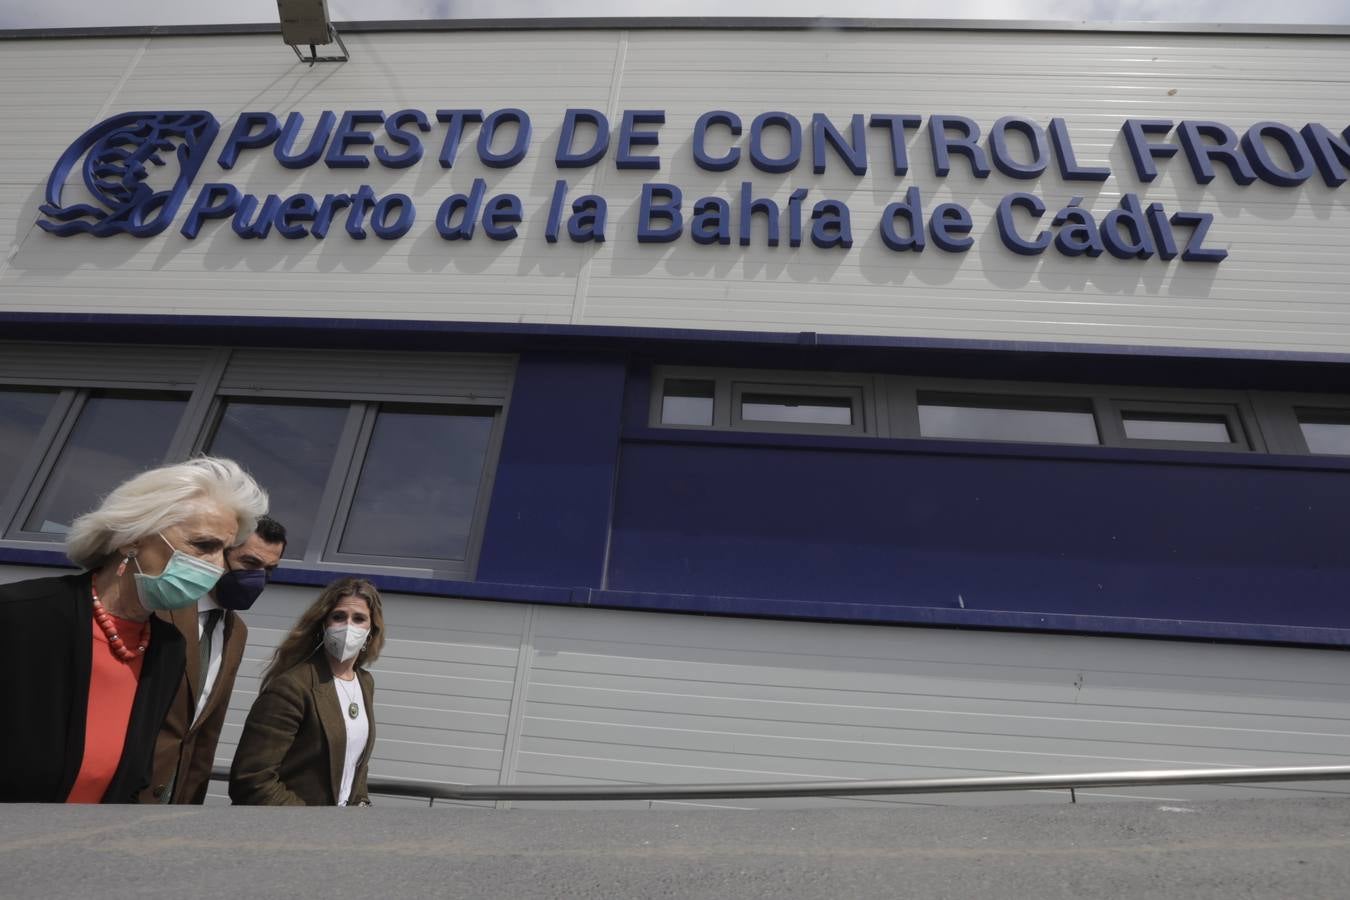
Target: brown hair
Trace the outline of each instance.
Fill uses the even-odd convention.
[[[381,598],[378,590],[372,582],[358,578],[342,578],[330,583],[299,619],[277,649],[262,675],[261,686],[264,690],[273,678],[309,658],[322,645],[325,619],[344,597],[356,597],[366,601],[370,610],[370,633],[365,646],[358,655],[356,665],[363,668],[377,660],[385,640]]]

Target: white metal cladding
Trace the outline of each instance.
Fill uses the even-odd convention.
[[[1126,117],[1218,120],[1239,131],[1260,120],[1345,127],[1348,37],[1004,31],[537,31],[352,34],[350,63],[310,68],[265,35],[5,41],[0,78],[26,87],[0,98],[10,128],[0,135],[0,247],[0,285],[9,311],[274,315],[762,330],[1301,351],[1350,352],[1346,241],[1350,234],[1350,187],[1329,190],[1318,176],[1298,188],[1234,185],[1224,168],[1209,186],[1198,186],[1181,155],[1160,162],[1162,176],[1146,185],[1132,171],[1119,129]],[[57,238],[33,228],[46,179],[58,155],[85,127],[115,112],[207,108],[228,128],[244,110],[301,111],[309,128],[324,109],[435,109],[523,107],[533,118],[534,138],[526,161],[513,169],[485,169],[472,152],[478,126],[470,126],[453,170],[442,170],[435,158],[446,126],[434,124],[422,162],[408,169],[283,169],[267,151],[249,152],[227,173],[210,157],[196,182],[227,181],[254,195],[344,192],[366,182],[380,195],[399,190],[415,199],[419,220],[400,241],[352,240],[337,228],[326,240],[240,240],[224,222],[209,223],[195,242],[177,233],[195,187],[172,229],[150,240]],[[824,113],[842,125],[852,113],[961,114],[988,128],[1002,114],[1066,118],[1080,164],[1113,168],[1106,183],[973,177],[959,157],[949,177],[934,177],[925,128],[909,135],[910,176],[895,178],[881,133],[869,128],[869,174],[855,178],[834,157],[820,177],[805,162],[786,175],[768,175],[747,165],[717,175],[693,166],[689,143],[695,116],[720,107],[750,119],[759,112]],[[1128,190],[1175,209],[1215,213],[1210,243],[1231,251],[1221,264],[1014,255],[1001,244],[990,221],[998,198],[1016,190],[1036,193],[1054,210],[1075,195],[1100,218]],[[751,247],[636,243],[634,232],[641,184],[657,180],[681,186],[688,206],[703,194],[734,198],[741,180],[783,205],[794,186],[849,203],[856,244],[850,251],[765,246],[761,221]],[[604,109],[615,128],[623,109],[665,109],[660,172],[617,171],[611,154],[595,168],[558,170],[552,161],[563,113],[568,106]],[[978,240],[969,253],[896,253],[883,246],[875,226],[881,210],[913,184],[922,188],[926,208],[952,200],[972,210]],[[431,225],[439,201],[477,179],[523,199],[526,220],[516,241],[443,241]],[[611,203],[605,244],[545,243],[542,230],[554,181],[561,176],[569,182],[568,201],[594,191]]]
[[[480,784],[723,782],[893,778],[1233,766],[1350,764],[1350,677],[1341,651],[1069,636],[735,619],[385,595],[389,644],[376,667],[378,740],[371,771],[380,775]],[[251,638],[217,757],[227,766],[267,657],[317,591],[274,584],[247,617]],[[1238,787],[1167,787],[1079,792],[1079,801],[1120,797],[1171,799],[1347,793],[1344,783]],[[753,805],[1067,802],[1063,791],[893,799],[765,800]],[[53,570],[0,567],[0,582],[52,574]],[[717,806],[747,806],[747,801],[716,801]]]

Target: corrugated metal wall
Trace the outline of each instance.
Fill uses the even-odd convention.
[[[1350,764],[1350,672],[1340,651],[1105,638],[732,619],[388,595],[386,610],[390,641],[376,668],[378,737],[373,774],[465,783],[645,783],[863,779],[1200,767]],[[218,756],[227,765],[269,651],[316,592],[274,585],[248,616],[251,640]],[[1126,796],[1179,800],[1196,797],[1273,796],[1320,790],[1350,793],[1349,785],[1296,784],[1279,786],[1163,788],[1079,792],[1079,802]],[[899,800],[717,801],[718,806],[813,805],[886,802],[951,803],[1068,802],[1064,792],[1020,792],[1012,794],[936,795]],[[52,572],[11,567],[0,569],[0,582]]]
[[[1350,764],[1350,674],[1342,652],[1121,639],[766,621],[389,596],[387,610],[390,640],[377,668],[379,745],[372,771],[387,775],[472,783],[641,783],[861,779],[1187,767]],[[255,676],[273,645],[314,593],[275,586],[249,619],[253,635],[246,675]],[[1068,802],[1064,791],[995,795],[938,795],[904,800],[718,801],[719,806],[814,805],[887,802],[953,803]],[[1247,796],[1314,789],[1315,784],[1276,787],[1186,788],[1080,792],[1080,799],[1133,795],[1177,799],[1198,796]],[[233,741],[257,685],[253,677],[240,677],[225,740]]]
[[[269,35],[5,41],[0,78],[26,87],[0,97],[7,128],[0,136],[0,284],[9,310],[329,316],[713,328],[1342,352],[1350,348],[1345,240],[1350,231],[1350,188],[1330,189],[1317,176],[1297,189],[1234,185],[1224,168],[1209,186],[1198,186],[1181,155],[1161,162],[1162,177],[1146,185],[1133,174],[1119,129],[1126,117],[1216,119],[1240,131],[1260,120],[1345,127],[1347,37],[986,31],[533,31],[351,35],[348,64],[306,67]],[[523,107],[534,118],[534,140],[525,163],[511,169],[485,169],[472,152],[477,126],[470,127],[451,171],[435,163],[444,125],[428,133],[425,159],[409,169],[282,169],[267,151],[248,153],[227,173],[211,157],[196,182],[230,181],[255,194],[348,192],[361,183],[413,196],[420,215],[412,233],[398,241],[353,241],[337,230],[324,241],[241,240],[219,221],[192,242],[172,230],[147,241],[54,238],[33,228],[42,189],[56,157],[89,125],[112,113],[140,109],[207,108],[229,129],[242,110],[302,111],[311,126],[322,109],[435,109]],[[745,118],[777,108],[803,118],[822,111],[843,127],[851,113],[962,114],[988,128],[1000,115],[1065,116],[1080,164],[1113,167],[1106,183],[972,177],[960,158],[948,178],[934,178],[926,128],[909,136],[911,174],[896,179],[881,132],[869,128],[870,170],[858,179],[834,159],[819,177],[804,163],[787,175],[767,175],[744,163],[726,174],[707,173],[691,163],[690,132],[697,114],[719,107]],[[1128,190],[1169,208],[1215,212],[1209,243],[1231,250],[1221,264],[1014,255],[1000,243],[990,222],[997,199],[1013,191],[1037,192],[1054,210],[1075,195],[1101,217]],[[742,179],[782,205],[794,187],[850,204],[856,245],[849,251],[764,246],[762,222],[751,247],[635,242],[638,191],[650,180],[679,184],[689,205],[704,193],[734,198]],[[610,156],[594,168],[557,170],[552,161],[563,113],[568,106],[604,109],[615,125],[623,109],[665,109],[660,172],[617,171]],[[969,253],[896,253],[885,248],[875,228],[880,211],[913,184],[923,188],[925,207],[956,200],[973,211],[977,241]],[[431,226],[438,203],[477,179],[522,197],[526,219],[515,241],[442,241]],[[602,245],[543,241],[548,199],[558,176],[570,182],[569,201],[592,190],[610,200],[610,239]]]

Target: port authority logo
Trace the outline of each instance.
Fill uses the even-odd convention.
[[[220,127],[214,116],[205,110],[133,112],[113,116],[87,130],[61,156],[51,174],[41,212],[50,219],[41,219],[36,223],[45,230],[61,236],[86,233],[101,237],[124,233],[143,238],[157,235],[171,224],[190,185],[207,156]],[[77,165],[86,191],[80,199],[68,198],[79,189],[67,184]]]

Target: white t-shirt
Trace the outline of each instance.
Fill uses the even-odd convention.
[[[365,749],[369,736],[369,721],[359,677],[347,682],[334,677],[333,682],[346,728],[346,738],[345,755],[337,805],[346,806],[351,793],[359,761]],[[358,715],[354,718],[349,715],[349,708],[353,703],[357,707]]]

